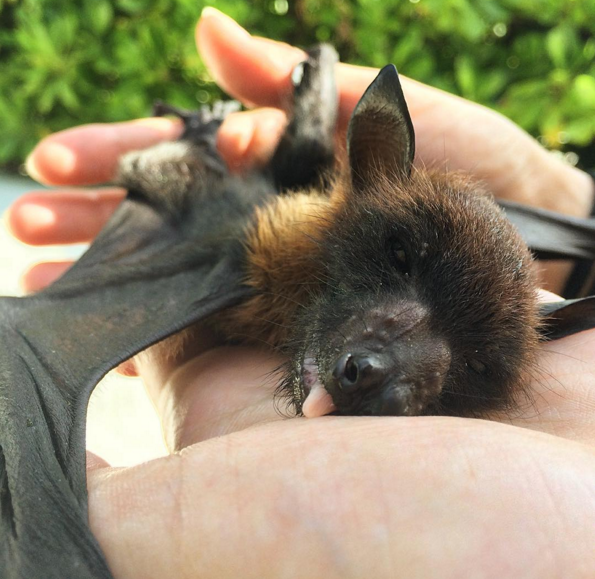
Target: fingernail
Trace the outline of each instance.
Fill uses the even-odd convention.
[[[53,211],[45,207],[29,203],[21,204],[16,211],[16,216],[22,223],[26,229],[36,230],[55,225],[56,221],[55,215]]]
[[[76,164],[76,157],[72,150],[60,144],[47,141],[35,148],[26,161],[26,169],[28,174],[34,179],[42,183],[47,183],[51,184],[55,179],[58,183],[65,177],[69,177],[75,168]],[[44,160],[40,169],[39,163],[40,158]],[[45,166],[48,170],[43,170]]]
[[[36,181],[40,181],[40,175],[34,161],[36,149],[30,153],[25,162],[25,169],[28,175],[29,176]]]

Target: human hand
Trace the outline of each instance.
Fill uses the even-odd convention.
[[[595,570],[592,557],[595,477],[594,363],[595,330],[545,344],[517,416],[493,416],[494,422],[440,417],[394,418],[333,418],[280,420],[272,405],[271,383],[263,378],[279,364],[269,353],[245,347],[211,349],[173,368],[152,364],[150,350],[139,361],[144,379],[168,385],[156,399],[166,436],[178,454],[128,469],[93,468],[89,473],[90,523],[117,578],[208,577],[286,577],[463,577],[468,576],[546,578],[591,576]]]
[[[594,363],[595,330],[545,345],[516,416],[492,416],[494,422],[439,417],[294,419],[280,422],[272,406],[271,383],[263,378],[279,364],[269,353],[251,348],[214,348],[173,367],[152,363],[150,350],[140,360],[141,373],[148,383],[167,384],[156,399],[166,436],[178,454],[129,469],[96,468],[89,472],[90,523],[117,578],[200,577],[305,577],[461,577],[468,576],[546,578],[590,576],[595,570],[592,557],[595,477]]]
[[[588,176],[549,154],[535,141],[504,117],[488,109],[403,77],[402,82],[416,132],[416,163],[465,171],[484,181],[496,196],[577,216],[587,216],[592,205],[593,185]],[[197,41],[200,51],[214,78],[228,93],[249,105],[280,108],[287,103],[291,91],[290,74],[293,66],[304,58],[304,52],[291,46],[251,36],[232,20],[214,9],[208,8],[197,26]],[[175,139],[181,127],[177,121],[153,118],[109,125],[89,125],[60,132],[43,140],[32,153],[27,164],[31,176],[46,184],[64,186],[96,185],[112,180],[119,155],[127,151],[150,146],[162,140]],[[115,189],[86,191],[77,190],[27,194],[14,205],[10,215],[10,223],[16,236],[27,243],[38,244],[83,242],[94,238],[123,196],[123,192]],[[219,149],[231,166],[244,168],[265,162],[271,155],[285,122],[285,115],[277,108],[267,108],[230,116],[219,133]],[[339,124],[343,130],[358,99],[377,73],[374,69],[338,64],[337,79],[341,98]],[[38,289],[60,275],[69,264],[41,264],[29,272],[24,281],[26,289]],[[570,268],[555,262],[542,265],[544,286],[553,291],[560,291]]]
[[[595,330],[545,345],[517,416],[492,417],[505,423],[437,417],[409,418],[335,418],[280,420],[272,407],[271,384],[262,378],[279,363],[267,353],[249,348],[215,348],[165,372],[142,357],[140,366],[145,380],[165,381],[167,395],[157,399],[166,437],[179,454],[129,469],[98,468],[89,472],[90,523],[117,578],[200,577],[305,577],[463,577],[467,576],[544,578],[589,577],[595,570],[592,557],[595,477],[594,364]]]
[[[209,578],[323,578],[465,577],[582,578],[593,577],[595,454],[592,448],[565,439],[486,421],[439,418],[331,418],[299,419],[268,425],[192,445],[178,454],[129,469],[99,468],[90,472],[88,482],[91,527],[106,555],[111,569],[117,579]]]
[[[593,377],[575,359],[590,360],[590,332],[554,344],[540,364],[545,374],[531,386],[536,408],[528,404],[515,423],[557,434],[557,438],[485,422],[449,419],[332,419],[284,422],[202,443],[208,438],[276,418],[269,389],[262,388],[263,374],[275,365],[269,354],[251,349],[234,350],[232,366],[229,350],[214,349],[169,366],[153,364],[148,353],[140,367],[161,413],[173,449],[189,448],[177,456],[127,470],[93,469],[89,479],[92,526],[118,576],[268,576],[277,577],[296,569],[295,576],[404,575],[440,570],[489,569],[535,570],[535,576],[547,576],[543,566],[543,551],[570,573],[590,556],[585,547],[593,543],[587,487],[593,479],[593,455],[577,441],[594,440],[589,414]],[[110,178],[118,154],[176,134],[177,124],[162,119],[105,127],[82,128],[54,136],[39,146],[31,161],[42,181],[66,184],[93,184]],[[210,12],[199,27],[201,50],[224,86],[236,83],[243,73],[254,82],[262,74],[262,104],[289,88],[287,73],[302,56],[288,48],[279,47],[281,64],[274,65],[275,45],[229,31],[230,22]],[[10,218],[16,233],[23,223],[38,242],[80,240],[94,232],[122,193],[100,193],[92,203],[79,193],[60,199],[55,192],[32,204],[50,211],[57,220],[40,228],[16,206]],[[265,159],[283,125],[283,115],[267,109],[234,117],[223,127],[218,144],[231,164]],[[419,122],[432,107],[431,97],[453,99],[434,90],[421,108],[411,107],[418,134],[420,158],[431,159],[433,140],[421,140]],[[339,68],[344,122],[352,86],[341,78],[360,69]],[[480,537],[504,550],[486,556],[472,539]],[[564,545],[556,545],[560,527],[566,523],[570,531]],[[69,213],[70,222],[64,219],[73,202],[87,222]],[[405,90],[423,89],[420,98],[433,89],[405,82]],[[242,73],[224,63],[243,57]],[[253,101],[248,84],[234,92]],[[102,169],[93,165],[92,155],[106,160]],[[254,59],[252,69],[247,68],[246,56]],[[476,516],[490,506],[485,518]],[[507,546],[517,554],[512,561]],[[236,518],[221,518],[222,511]],[[93,150],[85,150],[93,137]]]

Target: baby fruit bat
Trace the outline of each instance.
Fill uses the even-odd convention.
[[[332,48],[317,46],[291,76],[295,87],[292,118],[269,165],[243,176],[230,173],[215,149],[215,134],[228,107],[189,113],[160,105],[156,113],[176,112],[186,123],[181,139],[123,157],[118,181],[128,189],[128,195],[86,254],[55,284],[32,297],[0,299],[0,575],[5,578],[83,579],[112,577],[87,523],[84,433],[87,399],[98,380],[121,361],[198,321],[213,327],[230,341],[267,342],[289,357],[282,388],[298,410],[312,416],[326,413],[411,415],[432,413],[474,415],[511,403],[540,340],[558,337],[595,326],[595,306],[592,298],[554,303],[538,308],[530,253],[511,223],[485,192],[467,178],[413,168],[414,132],[395,67],[385,66],[353,112],[347,137],[348,164],[342,172],[334,166],[333,139],[337,105],[333,73],[336,57]],[[590,221],[564,217],[508,203],[504,209],[537,255],[594,259],[594,224]]]

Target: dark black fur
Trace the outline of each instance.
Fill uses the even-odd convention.
[[[302,183],[285,159],[305,159],[304,165],[320,168],[328,163],[329,126],[320,131],[310,119],[298,116],[313,109],[297,107],[294,123],[275,158],[275,165],[258,174],[242,177],[230,176],[214,149],[214,133],[221,119],[190,115],[184,154],[125,173],[130,193],[84,257],[55,285],[37,295],[21,299],[3,298],[0,303],[0,574],[5,579],[108,579],[111,575],[105,560],[88,526],[84,450],[86,405],[93,387],[108,370],[146,347],[187,326],[250,298],[254,291],[243,283],[245,257],[240,230],[251,218],[254,206],[269,202],[280,187],[293,187]],[[593,300],[550,307],[547,313],[560,321],[549,326],[553,337],[594,326]],[[372,268],[376,256],[345,254],[340,276]],[[448,323],[456,323],[461,311],[453,308],[435,334],[451,348]],[[429,288],[414,295],[417,310],[430,307],[437,296]],[[397,269],[425,267],[404,258],[397,242],[392,248]],[[351,229],[357,234],[357,221],[376,218],[359,208],[349,217]],[[352,155],[352,163],[358,167],[353,180],[358,181],[375,161],[369,157],[360,165]],[[313,133],[323,140],[302,150],[302,136]],[[315,76],[305,74],[299,90],[307,94]],[[342,316],[342,284],[335,287],[338,316]],[[400,147],[396,159],[411,159],[412,148]],[[403,127],[402,107],[398,107],[392,126]],[[316,303],[319,318],[336,315]],[[332,246],[341,235],[330,230],[328,241]],[[575,237],[588,238],[587,227],[578,229]],[[438,268],[431,276],[456,275]],[[382,164],[390,163],[393,155],[382,155]],[[308,65],[315,70],[320,59],[314,58]]]
[[[377,178],[374,190],[352,192],[360,198],[344,204],[321,241],[326,285],[312,304],[303,309],[296,330],[300,347],[294,357],[298,361],[307,355],[317,360],[321,382],[331,393],[339,414],[427,414],[476,415],[510,404],[523,379],[522,369],[532,363],[538,340],[538,323],[535,286],[531,271],[531,257],[497,207],[476,188],[438,176],[415,175],[395,183]],[[337,361],[347,354],[364,356],[376,364],[375,378],[362,379],[362,388],[349,384],[345,389],[333,374]],[[462,244],[461,237],[472,222],[474,235]],[[300,375],[300,365],[294,363],[290,383]]]

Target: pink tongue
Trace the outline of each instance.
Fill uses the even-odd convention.
[[[326,390],[321,384],[315,384],[312,388],[303,404],[302,409],[303,415],[307,418],[313,418],[323,416],[335,410],[336,408],[329,393]]]

